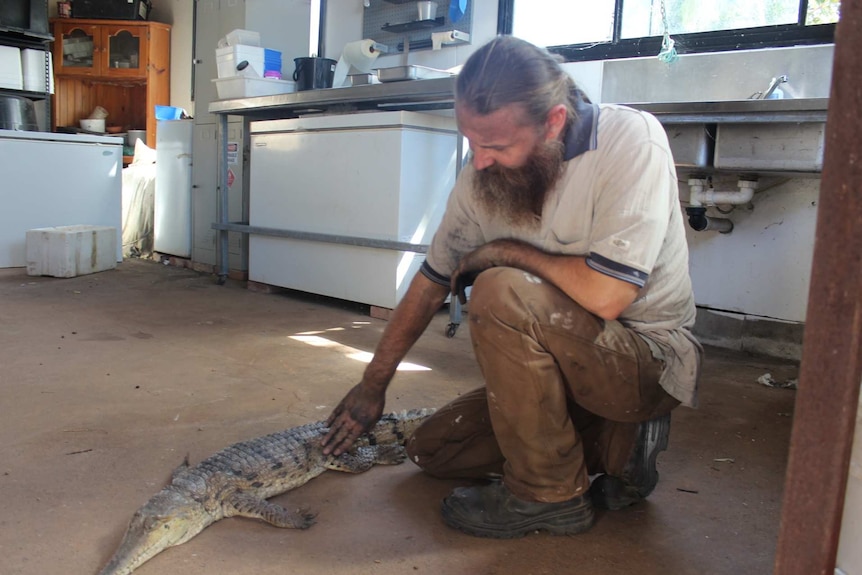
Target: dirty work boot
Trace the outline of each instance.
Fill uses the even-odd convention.
[[[502,482],[494,482],[486,486],[457,488],[442,502],[442,517],[449,526],[475,536],[505,539],[520,537],[537,530],[543,530],[556,535],[572,535],[589,529],[593,522],[593,510],[589,496],[580,496],[568,501],[554,503],[532,502],[516,498]]]
[[[604,509],[617,510],[635,504],[648,496],[654,489],[658,481],[659,474],[656,468],[656,460],[659,453],[667,448],[670,424],[670,413],[666,415],[641,423],[636,438],[633,452],[622,473],[622,478],[605,474],[594,479],[590,488],[590,494],[595,505]]]

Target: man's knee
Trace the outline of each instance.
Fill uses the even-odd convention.
[[[543,280],[525,271],[509,267],[495,267],[484,271],[477,276],[471,291],[470,302],[479,305],[491,305],[505,300],[518,291],[541,285]]]
[[[493,322],[483,321],[492,317],[507,325],[531,330],[539,326],[589,339],[598,335],[605,323],[585,309],[554,285],[526,271],[508,267],[495,267],[482,272],[476,279],[470,299],[470,315],[471,329],[489,327]]]

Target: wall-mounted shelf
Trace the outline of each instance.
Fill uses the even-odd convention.
[[[53,35],[47,32],[48,0],[32,0],[29,13],[25,18],[32,28],[23,28],[18,25],[23,23],[13,14],[15,25],[10,25],[11,19],[0,25],[0,46],[9,46],[18,48],[22,50],[28,49],[40,51],[44,54],[44,71],[45,91],[37,91],[9,88],[0,88],[0,94],[24,97],[32,101],[45,100],[50,100],[51,71],[48,54],[50,50],[50,42],[54,39]],[[45,105],[45,130],[51,129],[51,103]],[[0,0],[4,4],[7,0]],[[21,78],[26,82],[27,78]]]
[[[17,90],[13,89],[3,88],[1,92],[5,95],[19,96],[33,100],[41,100],[49,98],[51,93],[38,91],[21,90]]]
[[[40,44],[45,41],[51,41],[54,39],[53,35],[46,33],[42,33],[29,30],[25,30],[20,28],[0,25],[0,33],[6,35],[10,38],[15,38],[22,42],[31,42]]]
[[[399,24],[386,24],[381,27],[381,30],[392,33],[400,33],[434,28],[443,25],[445,22],[445,18],[441,16],[434,19],[420,20]]]
[[[409,45],[409,51],[432,48],[431,33],[451,30],[470,35],[472,28],[472,7],[474,2],[467,0],[437,0],[438,5],[435,19],[425,19],[417,13],[417,5],[415,0],[366,0],[363,15],[363,28],[362,37],[372,39],[376,42],[389,46],[394,51],[403,52],[404,41]]]

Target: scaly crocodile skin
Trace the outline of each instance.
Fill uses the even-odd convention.
[[[241,516],[260,519],[278,527],[306,529],[314,523],[314,515],[306,509],[291,511],[266,500],[300,486],[329,469],[357,473],[365,471],[375,464],[397,464],[405,460],[404,443],[423,420],[433,413],[434,409],[417,409],[384,415],[371,431],[358,439],[352,450],[337,457],[322,455],[321,442],[327,430],[324,422],[311,423],[231,445],[192,467],[186,462],[174,472],[171,482],[135,513],[119,548],[99,575],[128,575],[145,562],[167,548],[186,542],[214,522],[226,517]]]

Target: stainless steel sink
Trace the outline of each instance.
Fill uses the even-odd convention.
[[[656,116],[665,127],[677,167],[740,171],[819,172],[822,168],[828,98],[812,99],[743,100],[712,102],[681,102],[628,104],[633,107],[647,111]]]
[[[676,167],[693,168],[706,168],[712,165],[713,160],[715,139],[714,126],[700,123],[693,123],[689,124],[665,124],[665,128]]]

